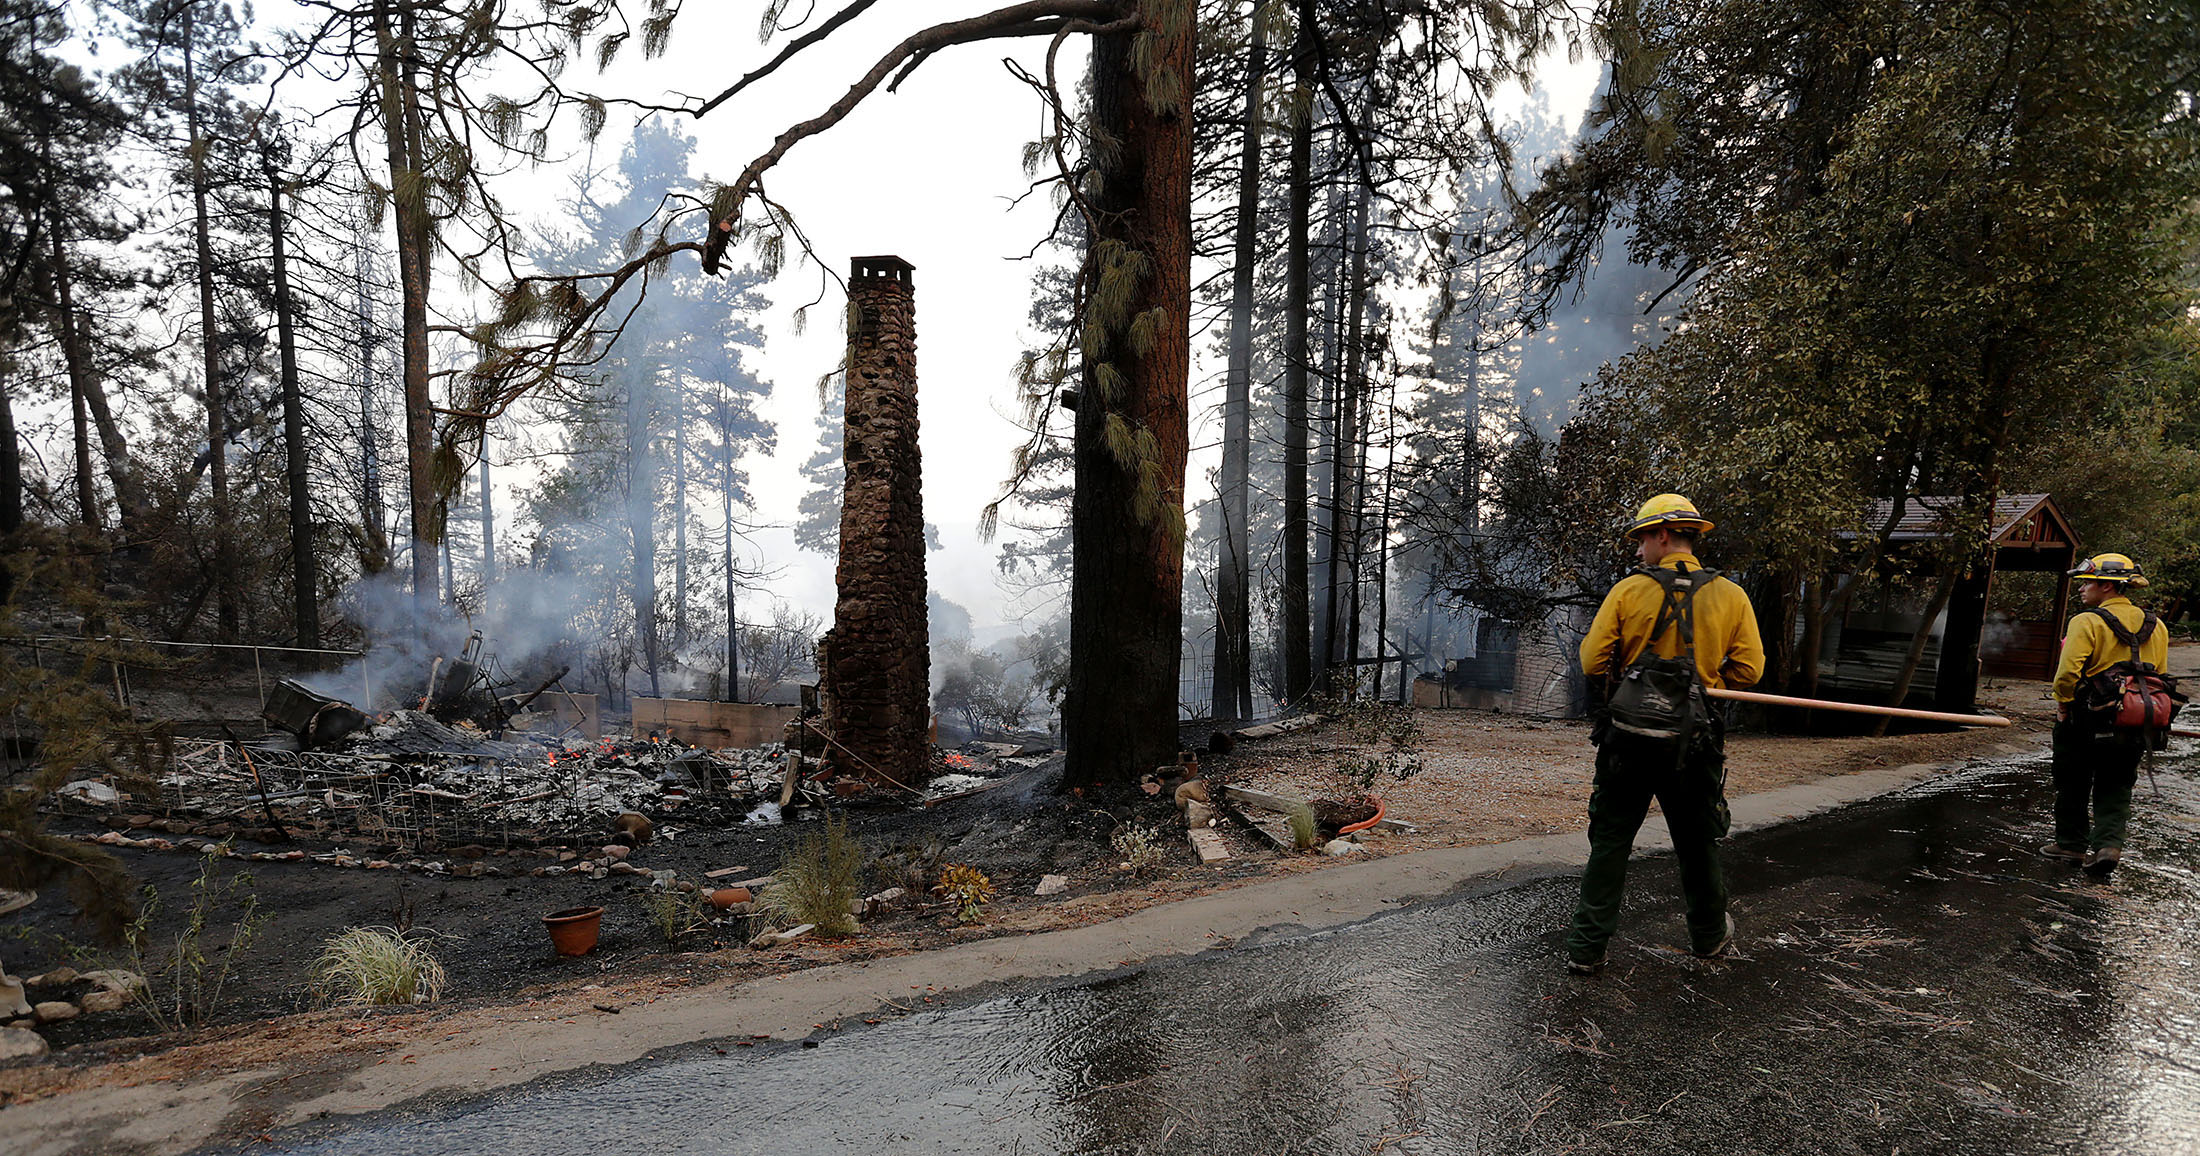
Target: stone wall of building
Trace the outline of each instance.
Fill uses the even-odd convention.
[[[920,786],[928,776],[929,664],[924,531],[919,447],[912,266],[895,257],[863,257],[851,262],[844,453],[845,481],[837,577],[838,604],[825,646],[829,730],[837,746],[826,755],[829,764],[882,785]]]

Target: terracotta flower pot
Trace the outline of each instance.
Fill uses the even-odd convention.
[[[1386,806],[1380,798],[1371,797],[1376,811],[1373,816],[1358,823],[1350,824],[1340,828],[1339,833],[1340,837],[1372,828],[1383,819],[1386,813]]]
[[[577,957],[587,955],[597,945],[603,908],[599,906],[566,908],[544,916],[543,921],[549,933],[554,950],[559,956]]]
[[[738,904],[751,902],[754,896],[747,887],[732,887],[716,890],[710,893],[709,900],[716,909],[724,911]]]

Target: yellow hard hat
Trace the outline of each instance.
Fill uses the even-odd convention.
[[[2121,553],[2105,553],[2088,558],[2076,568],[2068,571],[2068,575],[2083,580],[2124,584],[2134,587],[2148,587],[2150,583],[2133,560]]]
[[[1624,532],[1625,537],[1632,539],[1650,529],[1664,528],[1694,529],[1700,533],[1710,531],[1714,524],[1700,514],[1689,499],[1674,493],[1664,493],[1652,497],[1643,503]]]

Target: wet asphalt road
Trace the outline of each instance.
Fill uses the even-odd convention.
[[[2044,760],[1987,766],[1835,815],[1734,839],[1727,852],[1742,952],[1729,963],[1687,957],[1671,858],[1637,860],[1611,971],[1590,981],[1562,974],[1559,929],[1572,904],[1573,875],[1494,881],[1487,889],[1323,934],[1271,939],[1088,982],[1034,989],[820,1037],[816,1046],[690,1053],[647,1066],[574,1077],[480,1101],[299,1131],[253,1150],[320,1154],[555,1153],[1368,1153],[2200,1153],[2200,787],[2191,756],[2164,765],[2157,798],[2144,781],[2125,866],[2106,885],[2032,853],[2048,834]]]

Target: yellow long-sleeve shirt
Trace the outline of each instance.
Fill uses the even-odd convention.
[[[2067,628],[2053,690],[2054,699],[2062,703],[2072,702],[2080,679],[2105,672],[2112,664],[2130,659],[2130,648],[2119,642],[2107,624],[2089,611],[2076,614]],[[2127,630],[2137,632],[2144,619],[2144,611],[2121,594],[2100,602],[2100,607],[2114,614]],[[2158,624],[2154,631],[2139,647],[2140,661],[2153,664],[2158,671],[2166,669],[2168,629]]]
[[[1765,655],[1752,606],[1744,590],[1721,575],[1697,591],[1693,601],[1695,663],[1704,686],[1738,689],[1753,685],[1762,677]],[[1665,595],[1657,579],[1636,572],[1614,585],[1601,605],[1579,650],[1583,671],[1593,679],[1632,665],[1647,644]],[[1684,651],[1679,629],[1671,624],[1657,642],[1657,655],[1675,658]],[[1666,569],[1702,569],[1692,553],[1669,554],[1659,565]]]

